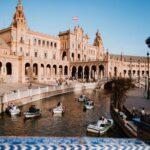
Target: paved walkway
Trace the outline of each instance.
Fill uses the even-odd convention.
[[[4,83],[6,84],[2,83],[4,84],[0,84],[0,95],[4,94],[5,93],[11,93],[18,90],[23,91],[28,89],[29,84],[25,83],[24,84],[20,83],[10,83],[12,84]],[[38,84],[37,84],[32,84],[32,88],[34,89],[40,87],[38,86],[43,87],[45,86]]]
[[[23,91],[27,90],[29,86],[29,83],[1,83],[0,86],[0,95],[1,95],[5,93],[11,93],[18,90]],[[56,82],[47,82],[49,83],[44,84],[46,83],[32,83],[32,89],[35,89],[39,87],[54,86],[58,86]],[[67,81],[68,85],[74,85],[78,83],[76,80],[72,81],[73,80],[69,80]],[[65,82],[62,83],[65,84]]]
[[[125,104],[125,105],[131,112],[133,105],[136,109],[140,109],[145,108],[145,112],[148,113],[150,113],[150,98],[149,100],[145,98],[144,93],[144,89],[142,88],[137,88],[130,90],[127,94],[127,98]]]

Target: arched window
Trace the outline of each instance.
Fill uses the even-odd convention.
[[[57,75],[57,66],[55,65],[53,65],[53,74],[56,75]]]
[[[23,37],[21,37],[20,40],[21,43],[24,43]]]
[[[78,54],[78,59],[80,62],[80,54]]]
[[[57,48],[57,43],[54,43],[54,48]]]
[[[34,45],[36,45],[36,39],[34,39]]]
[[[41,43],[41,40],[38,40],[38,44],[40,47]]]
[[[6,69],[7,75],[12,75],[12,64],[11,63],[7,63],[6,65]]]
[[[41,64],[41,75],[44,76],[44,66],[45,65]]]
[[[49,47],[49,41],[47,41],[47,47]]]
[[[65,66],[64,69],[64,75],[68,75],[68,66]]]
[[[65,52],[63,52],[62,56],[62,60],[67,60],[67,53]]]
[[[31,64],[27,63],[25,65],[25,75],[30,75],[31,74],[31,70],[30,65]]]
[[[49,76],[51,75],[51,66],[48,64],[46,67],[46,75]]]
[[[43,46],[45,46],[45,41],[43,41]]]
[[[38,75],[38,65],[35,63],[33,66],[33,71],[34,75]]]
[[[53,42],[51,42],[51,47],[53,47]]]
[[[74,62],[75,57],[74,59],[74,53],[72,53],[72,59]]]
[[[63,68],[61,64],[59,67],[59,75],[62,75],[63,73]]]

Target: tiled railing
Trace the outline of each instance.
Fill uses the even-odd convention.
[[[75,137],[67,137],[63,138],[55,137],[1,137],[0,140],[0,149],[10,149],[14,150],[27,149],[33,150],[32,149],[36,150],[37,149],[43,149],[48,150],[46,149],[54,150],[52,149],[67,150],[83,150],[81,149],[88,150],[114,150],[133,149],[148,150],[150,149],[150,145],[142,141],[135,139],[125,139],[105,138],[93,138],[83,137],[79,138]]]

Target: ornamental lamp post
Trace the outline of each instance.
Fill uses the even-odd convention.
[[[149,87],[149,52],[147,52],[147,57],[148,69],[148,84],[147,95],[147,99],[150,99],[150,94],[149,90],[150,92]]]
[[[150,37],[148,37],[145,42],[150,49]]]
[[[139,69],[138,80],[140,86],[140,59],[138,61]]]
[[[130,78],[132,81],[132,58],[130,56]]]
[[[149,84],[149,52],[147,52],[147,56],[148,68],[148,84],[147,95],[147,99],[150,99],[150,95]],[[148,37],[145,42],[150,49],[150,37]]]

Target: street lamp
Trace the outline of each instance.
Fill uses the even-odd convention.
[[[132,58],[130,56],[130,78],[132,81]]]
[[[149,52],[147,52],[147,57],[148,69],[148,84],[147,95],[147,99],[150,99],[149,86]]]
[[[139,86],[140,84],[140,58],[138,61],[139,65],[139,69],[138,78]]]
[[[148,86],[147,95],[147,99],[150,99],[149,86],[149,52],[147,52],[147,56],[148,68]],[[148,37],[145,42],[150,49],[150,37]]]
[[[148,46],[150,49],[150,37],[148,37],[145,42]]]

